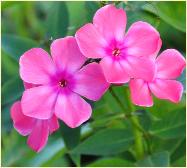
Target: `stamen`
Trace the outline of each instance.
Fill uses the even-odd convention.
[[[67,85],[67,81],[65,80],[61,80],[59,83],[60,87],[65,87]]]
[[[112,53],[114,56],[119,56],[120,52],[120,50],[116,48],[116,49],[113,50]]]

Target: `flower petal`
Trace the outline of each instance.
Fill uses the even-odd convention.
[[[156,79],[154,82],[150,83],[149,82],[149,87],[153,94],[160,99],[166,99],[172,101],[170,102],[178,103],[181,99],[183,91],[183,87],[181,83],[177,81],[173,80],[168,80]]]
[[[155,75],[156,68],[155,67],[155,61],[144,57],[127,56],[126,59],[122,59],[120,62],[120,64],[124,67],[131,78],[134,78],[139,79],[137,78],[144,79],[146,81],[152,81]]]
[[[148,87],[148,84],[141,79],[132,79],[129,84],[131,95],[131,99],[133,103],[139,106],[142,106],[149,107],[153,105],[153,102],[152,97],[150,91]]]
[[[64,123],[68,125],[69,127],[74,128],[79,126],[90,118],[92,110],[91,109],[90,105],[83,99],[78,95],[72,92],[71,92],[67,94],[59,94],[55,108],[55,113],[57,117],[64,121]]]
[[[158,33],[156,29],[155,29],[149,24],[145,22],[139,21],[131,25],[125,37],[125,39],[124,44],[127,49],[127,51],[128,55],[137,56],[143,56],[148,57],[153,54],[158,50],[159,43],[161,42],[159,33]]]
[[[53,63],[52,60],[47,52],[40,48],[33,48],[24,53],[20,58],[19,65],[20,63],[20,74],[23,81],[34,84],[42,84],[49,83],[50,79],[50,76],[54,74],[55,72],[55,68]]]
[[[28,83],[23,81],[23,84],[25,89],[28,89],[39,86],[41,85],[31,84],[33,83]]]
[[[104,36],[107,41],[114,40],[123,40],[125,31],[127,19],[125,11],[122,9],[118,9],[113,5],[110,4],[103,7],[98,10],[97,11],[93,19],[93,23],[100,32],[100,33],[104,35]]]
[[[106,80],[110,83],[120,84],[123,83],[127,83],[130,79],[129,75],[127,73],[126,68],[121,65],[119,61],[114,59],[110,57],[106,57],[101,60],[100,64],[103,70]]]
[[[42,121],[43,120],[38,120],[33,130],[29,136],[27,142],[27,143],[34,151],[39,152],[44,148],[47,143],[49,133],[48,122],[46,120]]]
[[[101,68],[99,64],[95,63],[90,63],[82,68],[82,69],[75,74],[75,79],[76,81],[75,88],[73,88],[73,91],[87,98],[95,101],[100,99],[103,94],[105,93],[109,86],[109,84],[106,80],[103,73]]]
[[[54,115],[48,120],[48,122],[50,134],[59,129],[59,125],[57,117]]]
[[[91,58],[101,58],[105,56],[105,52],[104,47],[107,45],[106,42],[103,37],[98,31],[93,24],[89,23],[82,27],[76,32],[75,37],[77,41],[79,47],[81,51],[86,57]]]
[[[81,67],[84,63],[86,61],[86,57],[82,55],[82,54],[79,49],[76,41],[74,37],[72,37],[68,36],[70,37],[61,38],[54,41],[53,42],[51,45],[51,54],[55,63],[58,67],[60,69],[67,69],[71,71],[75,71]]]
[[[11,117],[13,121],[14,125],[14,127],[21,135],[25,136],[29,134],[32,130],[35,124],[35,121],[37,121],[33,118],[26,116],[22,113],[21,105],[20,101],[15,102],[13,105],[12,105],[10,110],[11,112]]]
[[[170,79],[174,79],[180,76],[182,72],[186,65],[184,57],[176,50],[174,49],[167,49],[160,54],[156,60],[157,72],[157,78]]]
[[[49,86],[39,86],[29,89],[25,90],[23,94],[21,102],[23,113],[28,116],[39,119],[48,119],[51,117],[53,113],[53,109],[57,95],[57,90],[54,90],[57,88],[53,88]]]

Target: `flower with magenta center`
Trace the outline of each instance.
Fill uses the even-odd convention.
[[[107,81],[110,83],[124,83],[128,82],[132,78],[143,78],[146,80],[152,80],[154,75],[155,65],[153,60],[149,59],[150,55],[156,54],[155,53],[161,45],[161,40],[158,32],[149,24],[145,22],[140,21],[133,23],[126,34],[124,34],[127,20],[125,11],[122,9],[118,9],[112,5],[106,5],[98,10],[95,14],[93,20],[93,24],[91,23],[86,24],[77,31],[75,36],[81,51],[86,57],[91,58],[102,58],[100,64],[101,66]]]
[[[55,114],[59,118],[65,122],[68,126],[73,128],[78,126],[90,118],[91,114],[91,107],[81,96],[94,101],[99,100],[106,90],[108,89],[109,85],[106,81],[101,68],[99,64],[95,63],[91,63],[83,67],[82,67],[86,60],[86,59],[79,50],[78,46],[74,37],[65,37],[67,38],[58,39],[54,41],[51,45],[51,58],[47,52],[40,48],[34,48],[26,52],[21,56],[20,61],[20,75],[23,81],[32,84],[37,85],[36,87],[25,90],[22,97],[21,102],[22,110],[24,115],[35,118],[40,119],[48,119]]]

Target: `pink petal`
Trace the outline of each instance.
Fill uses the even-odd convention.
[[[109,86],[109,84],[106,80],[103,73],[101,68],[99,64],[95,63],[90,63],[82,68],[80,71],[75,74],[75,79],[76,81],[75,88],[73,88],[73,91],[87,98],[95,101],[100,99],[103,94],[105,93]]]
[[[122,59],[120,62],[120,63],[126,70],[132,79],[133,78],[137,78],[144,79],[146,81],[152,81],[155,75],[156,68],[155,67],[155,61],[144,57],[127,56],[126,59]]]
[[[52,133],[57,130],[59,129],[59,125],[57,117],[54,115],[48,120],[48,122],[50,133]]]
[[[156,60],[157,72],[157,78],[170,79],[174,79],[180,76],[186,65],[184,57],[176,50],[174,49],[168,49],[164,51],[163,51]]]
[[[51,45],[51,54],[53,58],[54,62],[55,62],[59,69],[68,69],[72,71],[76,71],[78,69],[83,65],[86,60],[86,57],[82,55],[82,54],[79,49],[76,41],[74,37],[72,37],[68,36],[70,37],[61,38],[54,41],[53,42]]]
[[[100,34],[93,24],[89,23],[82,27],[76,32],[75,37],[77,41],[79,47],[81,51],[86,57],[91,58],[101,58],[105,56],[105,52],[104,47],[107,45],[106,42],[103,37],[102,34]]]
[[[162,46],[162,41],[163,40],[159,39],[157,49],[153,54],[149,55],[149,59],[155,60]]]
[[[21,105],[20,101],[15,102],[13,105],[12,105],[10,110],[11,112],[11,117],[13,121],[14,125],[14,127],[21,135],[25,136],[29,134],[32,130],[34,126],[36,120],[30,117],[26,116],[22,113]]]
[[[40,86],[35,84],[24,82],[23,83],[25,89],[29,89],[37,86]]]
[[[169,80],[155,79],[155,81],[151,83],[149,83],[149,87],[151,91],[152,91],[154,95],[160,99],[166,99],[172,101],[170,102],[178,103],[181,99],[183,91],[183,87],[181,83],[177,81],[173,80]]]
[[[133,103],[139,106],[142,106],[149,107],[153,105],[153,102],[152,97],[150,91],[148,87],[148,84],[141,79],[132,79],[129,84],[131,95],[131,99]]]
[[[53,64],[52,60],[47,52],[40,48],[33,48],[24,53],[20,58],[20,74],[23,81],[34,84],[40,84],[49,83],[50,79],[50,76],[54,74],[55,72],[55,68]]]
[[[46,120],[42,121],[43,120],[38,120],[33,130],[29,136],[27,142],[27,143],[34,151],[39,152],[44,148],[47,143],[49,133],[48,124]]]
[[[39,119],[48,119],[52,116],[53,112],[53,109],[57,95],[57,90],[54,90],[56,89],[49,86],[39,86],[29,89],[25,90],[23,94],[21,102],[23,113],[28,116]]]
[[[105,39],[109,40],[108,41],[116,39],[117,40],[123,40],[125,31],[127,19],[125,11],[122,9],[118,9],[113,5],[107,5],[97,10],[93,19],[93,23],[97,28],[100,32],[100,33],[104,35]]]
[[[124,43],[127,48],[127,51],[129,55],[136,56],[141,56],[148,57],[156,52],[157,52],[159,44],[161,42],[159,34],[156,29],[155,29],[149,24],[145,22],[139,21],[131,25],[125,37],[125,39]]]
[[[89,119],[92,111],[90,105],[83,99],[78,95],[72,92],[68,94],[59,94],[55,108],[55,113],[57,117],[64,121],[64,123],[68,125],[69,127],[74,128],[80,126],[81,124]]]
[[[101,60],[100,64],[103,70],[106,80],[110,83],[120,84],[123,83],[127,83],[130,79],[129,74],[128,76],[126,68],[121,65],[120,63],[121,62],[110,57],[106,57]]]

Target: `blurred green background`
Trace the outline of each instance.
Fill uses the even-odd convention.
[[[49,138],[48,144],[43,151],[37,154],[30,149],[26,144],[27,138],[20,135],[13,129],[12,122],[10,118],[10,107],[14,101],[20,99],[23,90],[23,86],[19,76],[19,69],[18,60],[22,53],[33,47],[41,47],[49,51],[51,40],[69,35],[74,35],[75,31],[84,24],[91,21],[95,11],[101,7],[105,2],[93,2],[89,1],[73,2],[27,2],[1,2],[2,18],[2,47],[1,53],[2,55],[1,74],[2,79],[1,84],[2,95],[1,114],[1,149],[2,153],[1,157],[2,166],[104,166],[172,166],[185,166],[186,140],[186,136],[185,132],[186,124],[185,119],[186,103],[185,71],[178,80],[182,82],[185,88],[182,100],[179,104],[175,104],[154,98],[155,105],[150,108],[144,108],[136,107],[136,111],[133,115],[137,115],[145,131],[152,135],[148,138],[150,150],[148,150],[144,139],[146,153],[142,160],[136,160],[134,156],[134,152],[133,143],[134,139],[132,135],[131,125],[128,118],[125,118],[123,111],[108,91],[99,102],[91,102],[93,109],[93,114],[91,119],[80,128],[74,129],[68,128],[61,122],[61,128]],[[185,57],[186,45],[186,15],[185,2],[132,2],[115,2],[116,6],[126,9],[128,19],[127,28],[135,21],[142,20],[149,22],[160,32],[163,43],[162,50],[169,48],[177,48]],[[124,85],[113,89],[121,101],[126,105],[126,97],[125,93],[128,88]]]

